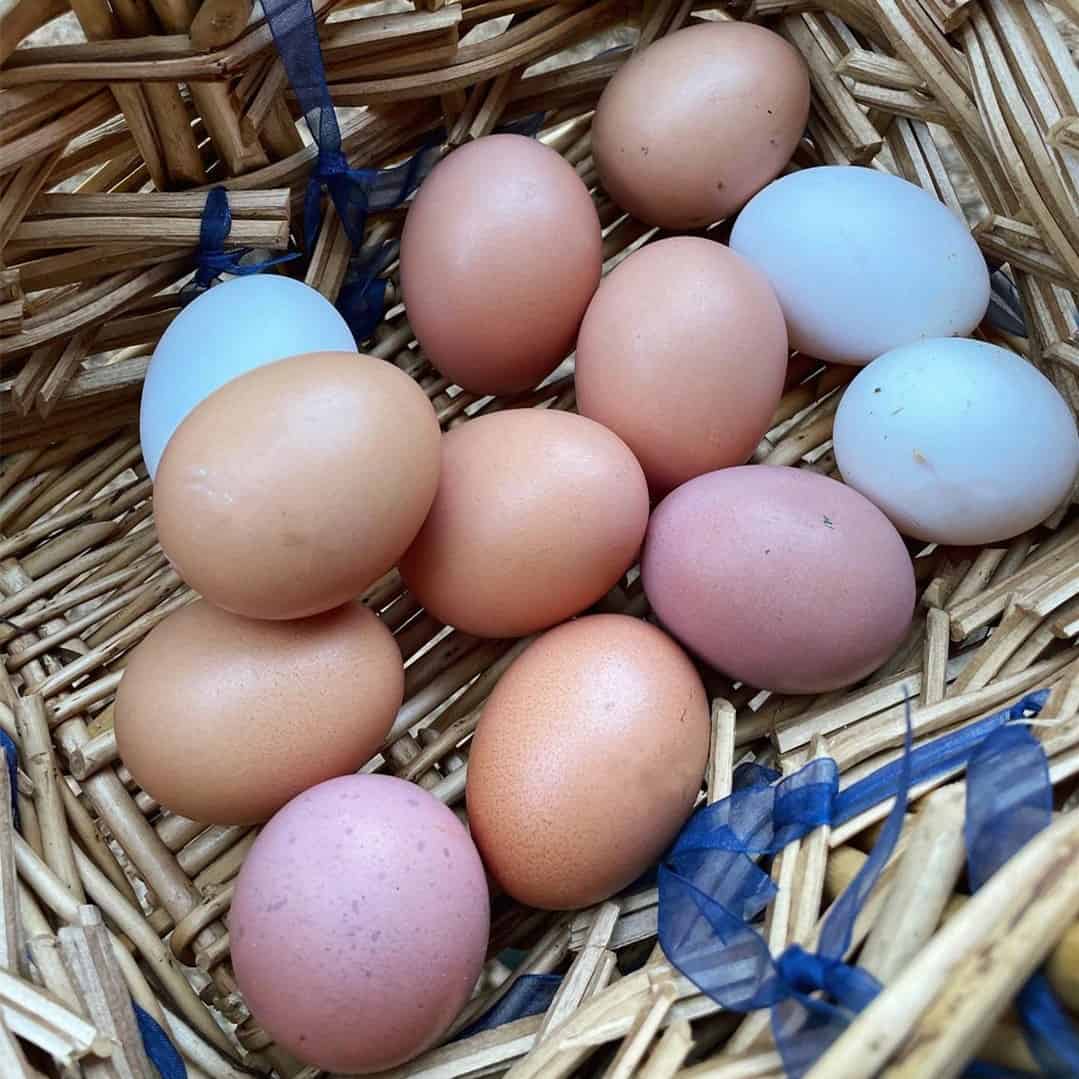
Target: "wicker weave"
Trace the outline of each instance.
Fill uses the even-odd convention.
[[[65,0],[5,0],[0,8],[0,412],[4,454],[0,498],[0,725],[21,744],[20,836],[0,809],[0,1045],[0,1074],[34,1074],[8,1029],[84,1063],[88,1075],[148,1075],[122,986],[172,1034],[194,1078],[239,1079],[240,1065],[289,1077],[302,1072],[249,1018],[230,971],[227,917],[234,878],[256,830],[204,826],[164,811],[136,786],[117,755],[110,707],[128,652],[156,623],[193,598],[155,544],[148,480],[134,426],[142,377],[155,341],[178,310],[177,286],[191,272],[205,187],[222,182],[231,192],[234,244],[278,251],[288,248],[314,156],[267,29],[247,0],[70,0],[87,41],[43,47],[38,30],[69,10]],[[392,165],[441,124],[452,147],[540,109],[547,114],[541,137],[565,156],[593,191],[604,231],[605,270],[655,232],[620,212],[598,187],[590,153],[590,112],[604,83],[636,48],[697,18],[754,18],[780,31],[807,57],[814,93],[810,125],[794,164],[868,163],[912,179],[967,215],[985,254],[1011,266],[1030,336],[983,335],[1029,358],[1079,409],[1079,74],[1066,42],[1079,28],[1077,0],[762,0],[734,10],[655,0],[640,5],[522,0],[364,4],[315,0],[327,70],[348,157],[355,165]],[[915,560],[922,598],[911,632],[893,659],[862,686],[816,698],[769,697],[713,680],[714,742],[707,797],[727,791],[733,762],[748,750],[787,769],[827,750],[850,777],[890,760],[901,742],[903,686],[917,688],[919,735],[978,718],[1040,686],[1053,686],[1043,737],[1062,805],[1079,773],[1079,512],[1069,503],[1040,528],[996,548],[926,552]],[[1006,1007],[1024,977],[1046,954],[1060,999],[1079,1011],[1079,874],[1058,871],[1079,856],[1079,814],[1066,814],[1004,871],[997,902],[954,900],[931,948],[921,948],[953,883],[910,870],[961,848],[961,812],[953,785],[914,805],[899,855],[858,925],[887,986],[888,1016],[864,1016],[814,1076],[873,1075],[880,1023],[904,1035],[887,1075],[954,1075],[972,1055],[1031,1066]],[[655,892],[570,915],[542,914],[499,901],[491,946],[526,952],[513,974],[495,958],[457,1029],[489,1007],[521,973],[569,971],[550,1011],[432,1051],[399,1074],[557,1076],[593,1066],[611,1076],[697,1074],[734,1079],[781,1075],[764,1016],[724,1016],[655,949]],[[483,700],[523,643],[474,640],[427,617],[391,572],[366,598],[396,634],[408,661],[405,700],[383,766],[461,806],[470,736]],[[798,886],[768,922],[770,944],[808,939],[828,903],[850,880],[884,807],[829,835],[822,830],[778,858],[774,873]],[[474,398],[432,371],[413,339],[390,266],[387,315],[366,348],[419,380],[446,428],[498,407],[574,407],[571,374],[512,402]],[[830,427],[850,369],[821,370],[787,393],[754,459],[835,474]],[[330,205],[312,258],[286,266],[333,300],[344,279],[350,246]],[[647,614],[633,573],[601,606]],[[372,217],[369,243],[394,239],[404,211]],[[103,1036],[123,1045],[106,1065],[92,1055]],[[976,971],[978,1007],[963,1001]]]

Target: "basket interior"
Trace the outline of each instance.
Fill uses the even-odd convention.
[[[164,810],[136,786],[117,754],[110,707],[130,651],[155,624],[194,598],[158,548],[136,426],[140,387],[154,343],[180,309],[180,288],[192,274],[206,187],[228,188],[234,223],[229,243],[279,253],[295,245],[314,150],[263,20],[243,2],[120,4],[16,0],[0,22],[0,420],[4,452],[0,483],[0,726],[40,759],[21,780],[18,878],[0,864],[0,903],[17,910],[45,987],[64,1000],[44,953],[61,925],[80,925],[79,901],[96,904],[128,948],[119,966],[133,998],[167,1027],[195,1075],[307,1074],[250,1019],[230,969],[227,921],[233,881],[257,829],[200,825]],[[540,112],[542,140],[566,157],[592,191],[604,230],[604,271],[663,233],[626,216],[600,189],[590,152],[591,111],[604,84],[634,50],[695,19],[761,20],[789,39],[808,60],[814,95],[809,127],[791,165],[854,164],[894,171],[965,214],[986,257],[1005,266],[1015,289],[1000,301],[1021,314],[1023,326],[987,320],[979,335],[1028,359],[1079,409],[1079,71],[1079,14],[1073,0],[757,0],[747,6],[523,0],[315,4],[328,76],[349,161],[360,167],[397,164],[441,126],[446,150]],[[971,721],[1046,685],[1065,719],[1079,708],[1079,517],[1071,500],[1041,526],[1000,546],[963,550],[911,544],[921,596],[914,622],[897,654],[860,686],[815,697],[772,695],[708,674],[717,734],[707,797],[719,796],[744,753],[787,770],[805,762],[824,736],[847,781],[894,757],[902,741],[904,691],[917,693],[921,735]],[[656,895],[648,888],[587,911],[550,915],[498,899],[485,975],[456,1030],[488,1010],[523,973],[569,972],[549,1011],[434,1050],[400,1074],[483,1075],[519,1065],[519,1074],[561,1075],[588,1065],[632,1075],[648,1050],[658,1076],[699,1061],[743,1061],[767,1051],[767,1020],[732,1018],[672,970],[656,947]],[[479,640],[440,624],[421,609],[393,571],[364,597],[396,636],[406,657],[406,699],[377,769],[414,781],[462,813],[469,739],[486,695],[526,642]],[[365,246],[388,251],[386,312],[364,349],[410,373],[428,394],[445,429],[502,408],[575,408],[571,362],[534,391],[508,399],[480,398],[449,383],[424,359],[399,300],[395,251],[404,209],[372,214]],[[836,475],[831,423],[852,369],[809,364],[789,388],[753,460]],[[336,300],[347,272],[351,246],[329,200],[313,255],[281,267]],[[849,878],[878,812],[829,837],[826,881],[787,916],[812,925]],[[635,570],[599,606],[649,616]],[[1063,796],[1079,766],[1072,741],[1046,743]],[[702,232],[724,238],[724,222]]]

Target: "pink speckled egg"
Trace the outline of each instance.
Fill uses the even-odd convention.
[[[237,981],[257,1022],[285,1049],[304,1062],[329,1071],[369,1073],[401,1064],[437,1041],[470,997],[485,958],[489,928],[489,898],[481,860],[464,827],[450,810],[418,786],[391,777],[361,774],[331,779],[294,798],[269,821],[251,849],[239,875],[229,921],[232,955]]]
[[[729,676],[757,687],[787,693],[818,693],[848,685],[870,673],[891,656],[909,627],[916,598],[912,562],[899,534],[882,512],[855,490],[819,474],[792,468],[750,465],[708,473],[680,486],[662,501],[651,518],[641,565],[646,596],[666,628],[701,658]]]

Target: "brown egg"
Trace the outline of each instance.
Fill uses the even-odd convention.
[[[380,747],[401,705],[404,679],[401,655],[390,631],[357,601],[313,617],[295,621],[256,621],[233,615],[199,600],[160,623],[131,655],[117,694],[114,724],[120,755],[138,783],[153,797],[174,812],[207,824],[241,824],[265,820],[300,791],[324,780],[358,770]]]
[[[597,615],[570,622],[544,634],[506,671],[485,705],[468,759],[467,802],[471,832],[490,873],[507,892],[522,903],[547,909],[570,909],[599,903],[631,883],[659,859],[690,813],[701,786],[711,735],[705,688],[686,654],[662,631],[642,621],[620,615]]]
[[[769,282],[754,266],[724,246],[704,238],[674,237],[654,242],[628,256],[602,283],[585,314],[576,351],[576,387],[579,411],[610,428],[626,442],[639,459],[654,493],[662,495],[694,476],[746,462],[769,426],[783,390],[788,354],[785,318]]]
[[[154,512],[160,544],[183,578],[215,605],[252,618],[299,618],[337,606],[357,596],[393,566],[419,530],[434,497],[439,467],[439,427],[430,401],[414,381],[390,363],[351,352],[323,352],[285,359],[237,377],[210,395],[186,417],[167,444],[155,481]]]
[[[603,597],[635,561],[646,529],[649,505],[646,481],[637,461],[623,442],[604,427],[578,415],[547,409],[521,409],[494,413],[465,423],[444,435],[439,489],[430,513],[417,538],[400,563],[400,571],[412,593],[435,618],[480,637],[519,637],[552,625],[582,611]]]
[[[806,65],[795,48],[771,30],[746,22],[717,22],[693,26],[662,38],[629,60],[610,80],[599,101],[592,129],[592,152],[604,187],[617,204],[645,223],[674,229],[698,227],[729,216],[780,173],[794,152],[808,119],[810,88]]]
[[[601,269],[601,228],[590,194],[572,167],[559,154],[534,140],[519,135],[501,134],[481,138],[454,151],[433,170],[416,195],[405,222],[401,247],[401,284],[410,323],[427,356],[441,373],[469,391],[482,394],[503,394],[530,389],[552,371],[571,349],[582,315],[599,281]]]

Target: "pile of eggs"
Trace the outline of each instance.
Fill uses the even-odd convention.
[[[362,354],[335,308],[308,287],[279,275],[237,278],[194,300],[165,332],[147,374],[140,425],[161,545],[178,572],[204,598],[169,616],[129,658],[116,703],[115,726],[122,757],[139,783],[169,810],[209,824],[266,822],[237,879],[229,928],[236,978],[255,1017],[287,1051],[324,1069],[365,1073],[401,1063],[441,1038],[472,994],[487,953],[490,885],[535,908],[570,909],[605,900],[653,867],[695,806],[707,761],[711,721],[699,664],[762,690],[816,694],[857,682],[887,659],[910,627],[915,574],[904,538],[967,546],[1005,539],[1039,523],[1069,495],[1079,463],[1074,416],[1049,381],[1014,354],[965,336],[976,329],[990,300],[988,272],[963,220],[918,187],[867,167],[785,169],[806,125],[810,88],[804,62],[783,39],[753,24],[712,23],[679,31],[635,55],[608,84],[593,119],[593,156],[606,193],[641,221],[670,232],[630,253],[601,283],[602,231],[591,196],[571,166],[542,143],[511,134],[483,137],[448,154],[412,200],[401,243],[401,282],[410,323],[425,355],[445,378],[480,396],[531,390],[574,351],[578,413],[503,406],[442,434],[427,394],[397,366]],[[378,753],[394,738],[404,684],[402,656],[390,631],[357,599],[395,567],[430,616],[479,638],[538,636],[509,667],[485,704],[468,753],[467,823],[419,787],[377,772]],[[746,464],[772,423],[794,350],[817,361],[861,366],[837,408],[833,448],[845,484],[807,470]],[[657,625],[622,614],[587,614],[637,563]],[[728,245],[708,237],[706,226],[736,214]]]

